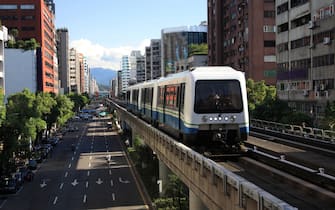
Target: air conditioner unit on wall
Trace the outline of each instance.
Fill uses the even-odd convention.
[[[327,45],[330,44],[330,37],[324,37],[323,42],[323,44]]]
[[[313,21],[309,21],[308,26],[309,29],[311,29],[315,28],[315,22]]]
[[[303,92],[303,96],[307,97],[309,95],[309,91],[308,90],[304,90]]]

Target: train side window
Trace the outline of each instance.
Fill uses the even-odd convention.
[[[149,104],[150,105],[152,100],[153,90],[153,88],[146,88],[145,91],[145,104]]]
[[[167,86],[166,87],[166,93],[165,97],[166,103],[166,107],[170,108],[171,109],[176,109],[174,110],[178,109],[178,103],[177,99],[178,91],[178,85],[169,85]]]

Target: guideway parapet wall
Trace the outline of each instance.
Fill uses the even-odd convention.
[[[297,209],[258,187],[252,183],[233,173],[217,163],[207,158],[196,152],[153,127],[144,122],[116,104],[111,103],[116,109],[120,119],[124,120],[131,127],[133,132],[142,137],[145,142],[171,170],[174,173],[187,185],[192,192],[198,196],[209,209],[217,210],[221,209],[228,210],[261,210],[265,209],[282,210],[295,210]]]

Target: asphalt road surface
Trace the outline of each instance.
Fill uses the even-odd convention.
[[[123,209],[127,210],[136,209],[150,209],[145,203],[144,194],[140,188],[121,145],[119,137],[116,132],[107,129],[106,118],[96,118],[90,121],[80,121],[71,123],[79,128],[78,131],[68,132],[53,150],[52,156],[38,166],[33,182],[24,183],[23,187],[14,195],[2,196],[0,203],[0,209],[17,210],[51,210],[55,209],[64,210],[95,209]],[[75,146],[75,150],[70,149],[73,143]]]

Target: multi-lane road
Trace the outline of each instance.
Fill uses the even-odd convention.
[[[135,176],[117,133],[107,129],[106,119],[100,118],[96,118],[90,121],[83,121],[73,122],[74,126],[79,127],[78,131],[67,133],[54,149],[51,157],[39,165],[33,181],[29,183],[24,183],[23,187],[14,195],[3,196],[0,202],[0,209],[16,210],[31,210],[60,209],[58,210],[87,209],[150,209],[145,202],[146,198]],[[71,145],[75,145],[75,151],[72,150]]]

